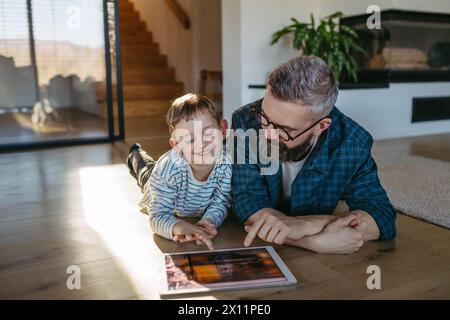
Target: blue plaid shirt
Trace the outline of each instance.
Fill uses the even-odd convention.
[[[350,210],[362,210],[370,214],[376,222],[380,231],[380,241],[395,238],[396,232],[395,222],[396,213],[379,181],[376,165],[371,155],[373,140],[370,134],[355,122],[346,116],[334,107],[330,115],[332,122],[331,126],[321,135],[315,147],[291,186],[291,202],[287,212],[283,205],[281,165],[274,175],[262,175],[260,170],[263,165],[259,162],[255,164],[238,164],[234,160],[232,183],[233,207],[235,213],[243,224],[253,214],[263,208],[276,208],[292,216],[320,214],[332,214],[339,200],[345,200]],[[261,108],[261,99],[242,107],[233,113],[232,122],[232,129],[260,129],[260,125],[251,109],[253,107]]]

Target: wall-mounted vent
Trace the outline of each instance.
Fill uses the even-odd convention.
[[[412,115],[412,122],[418,122],[439,120],[443,120],[450,119],[450,97],[448,96],[446,97],[437,97],[417,98],[413,98]]]

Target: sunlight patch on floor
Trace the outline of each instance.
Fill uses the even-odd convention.
[[[140,191],[123,164],[91,167],[86,167],[79,170],[80,183],[85,221],[97,234],[102,240],[103,244],[113,255],[118,265],[129,278],[137,293],[149,294],[157,293],[156,288],[149,288],[150,283],[155,283],[153,279],[157,278],[158,274],[150,274],[151,264],[159,261],[158,257],[161,253],[153,243],[147,217],[140,213],[137,204],[140,197]]]

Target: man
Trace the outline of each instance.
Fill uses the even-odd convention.
[[[243,245],[249,246],[256,236],[268,242],[296,246],[326,254],[349,254],[358,251],[365,241],[393,239],[396,233],[395,221],[396,213],[379,181],[376,165],[371,155],[373,140],[370,134],[334,106],[338,93],[336,81],[332,72],[321,58],[310,56],[302,56],[293,59],[275,69],[269,77],[264,98],[242,107],[233,113],[232,129],[265,129],[267,140],[277,139],[279,144],[279,170],[273,175],[261,175],[261,163],[234,164],[232,181],[233,209],[248,233]],[[350,211],[340,215],[331,215],[341,199],[347,203]]]

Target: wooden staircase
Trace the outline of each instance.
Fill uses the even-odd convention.
[[[125,118],[165,115],[170,105],[170,101],[178,96],[182,95],[184,88],[182,83],[176,82],[175,77],[175,70],[168,66],[167,57],[160,54],[158,43],[153,42],[152,33],[146,30],[145,24],[140,18],[139,14],[134,8],[133,4],[128,0],[118,0],[120,14],[122,66],[123,82],[124,110]],[[106,92],[99,92],[100,97],[106,97]]]

